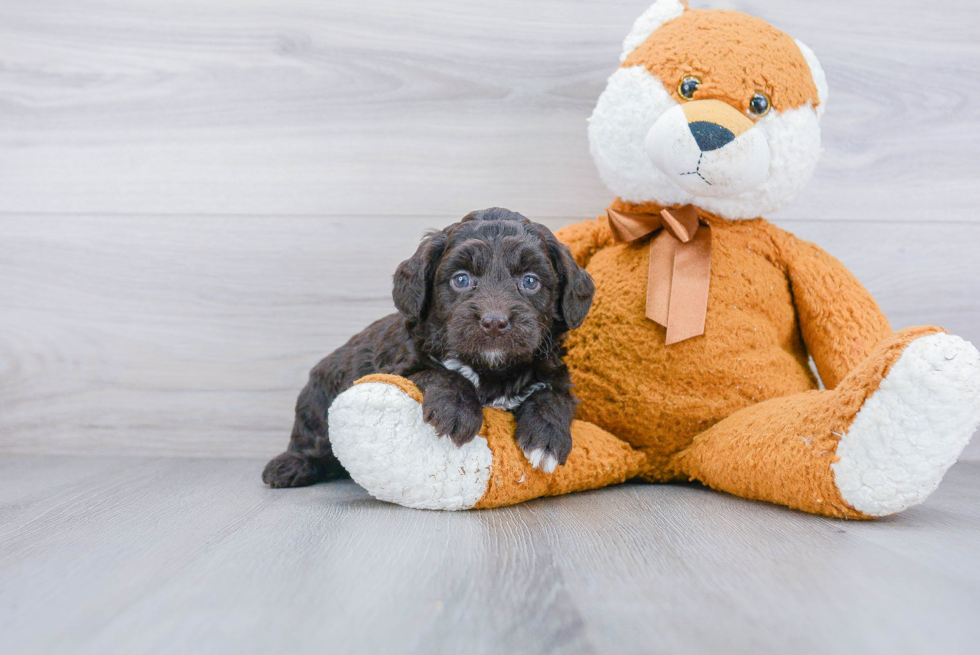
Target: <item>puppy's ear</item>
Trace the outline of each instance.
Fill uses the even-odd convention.
[[[555,240],[560,252],[559,257],[560,264],[558,270],[563,283],[561,290],[560,313],[563,320],[569,330],[579,327],[584,321],[591,307],[595,291],[595,287],[591,275],[577,264],[568,247]]]
[[[414,255],[400,264],[393,277],[393,290],[392,294],[395,306],[401,314],[413,321],[422,320],[427,312],[435,273],[445,249],[447,235],[445,231],[434,231],[426,234]]]
[[[568,247],[558,241],[551,231],[541,226],[535,226],[538,233],[545,243],[552,263],[559,277],[559,302],[556,311],[556,318],[563,322],[569,331],[579,327],[584,321],[591,307],[595,290],[594,283],[590,274],[577,264]]]

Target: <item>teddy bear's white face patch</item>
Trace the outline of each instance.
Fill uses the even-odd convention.
[[[689,204],[693,196],[671,183],[665,174],[655,167],[645,151],[645,137],[659,117],[678,104],[667,91],[663,84],[642,67],[618,68],[609,79],[606,89],[600,96],[589,122],[590,150],[603,182],[623,200],[641,202],[643,198],[660,197],[663,204]]]
[[[641,65],[617,69],[612,75],[589,120],[590,148],[601,177],[607,186],[624,201],[637,203],[654,202],[666,205],[693,204],[729,219],[755,218],[783,207],[793,199],[811,177],[820,154],[820,133],[817,115],[810,105],[782,112],[772,111],[735,139],[719,148],[700,147],[680,104],[670,95],[662,83]]]
[[[650,161],[676,185],[696,197],[728,198],[759,187],[769,175],[770,151],[762,132],[754,129],[751,121],[745,118],[744,123],[737,126],[690,115],[687,109],[703,104],[721,108],[721,114],[733,114],[734,120],[727,123],[739,123],[743,117],[735,110],[718,100],[707,100],[674,107],[665,112],[654,124],[645,138],[645,149]]]

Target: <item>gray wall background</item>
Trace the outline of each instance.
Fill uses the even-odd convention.
[[[392,310],[388,280],[395,265],[411,253],[424,228],[442,226],[475,208],[501,204],[556,227],[599,214],[612,198],[598,179],[588,153],[585,120],[618,60],[619,43],[648,0],[423,0],[419,1],[201,0],[160,3],[147,0],[3,0],[0,11],[0,453],[68,453],[269,456],[285,447],[295,397],[313,363],[370,321]],[[825,153],[815,179],[793,205],[771,217],[775,223],[823,246],[849,266],[876,296],[896,327],[933,322],[980,344],[980,119],[980,7],[968,0],[931,4],[913,0],[734,0],[694,2],[694,6],[734,8],[760,16],[812,46],[827,71],[832,93],[823,125]],[[980,459],[980,444],[972,444],[966,456]]]

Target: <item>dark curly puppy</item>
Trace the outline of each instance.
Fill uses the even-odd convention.
[[[532,464],[549,473],[565,462],[572,446],[570,427],[576,405],[564,360],[563,335],[581,324],[591,305],[594,289],[591,276],[576,264],[567,247],[559,243],[548,229],[506,209],[495,208],[471,213],[461,221],[425,237],[414,256],[400,264],[394,276],[393,299],[399,312],[377,321],[316,365],[297,401],[295,422],[287,451],[270,461],[263,472],[263,480],[272,487],[295,487],[348,476],[331,449],[328,434],[328,410],[334,398],[361,377],[375,372],[407,376],[423,391],[423,419],[458,445],[471,441],[481,428],[483,406],[512,410],[516,419],[516,439]]]

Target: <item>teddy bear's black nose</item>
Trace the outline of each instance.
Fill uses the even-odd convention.
[[[707,152],[719,149],[735,140],[736,137],[732,131],[722,126],[712,122],[706,121],[696,121],[689,124],[689,128],[702,152]]]

